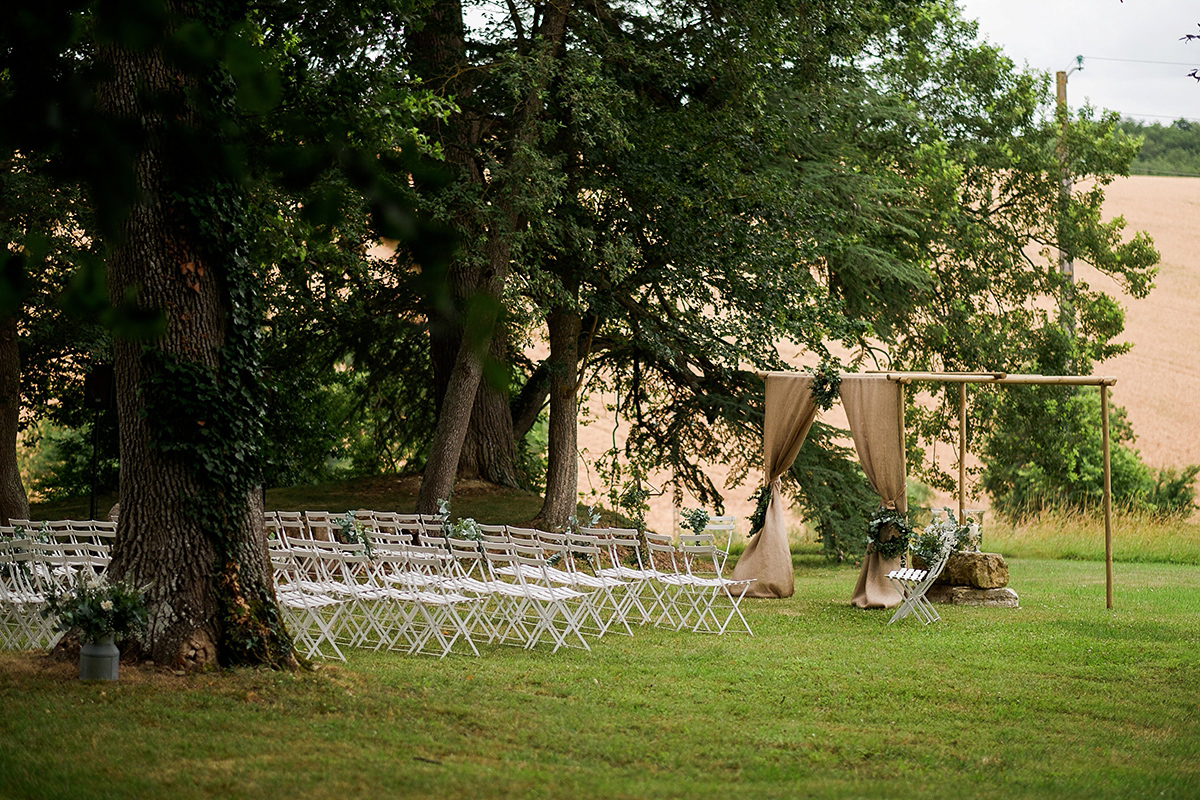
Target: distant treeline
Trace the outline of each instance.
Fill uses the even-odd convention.
[[[1149,125],[1125,118],[1119,125],[1128,134],[1143,136],[1145,141],[1142,149],[1130,167],[1131,174],[1154,175],[1175,175],[1200,177],[1200,124],[1186,119],[1179,119],[1167,125],[1156,123]]]

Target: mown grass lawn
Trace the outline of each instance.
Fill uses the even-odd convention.
[[[640,628],[633,638],[609,635],[586,652],[485,648],[481,657],[424,658],[351,650],[349,663],[296,673],[247,670],[181,677],[149,667],[124,668],[118,685],[84,684],[74,679],[75,666],[35,654],[0,654],[0,796],[25,798],[236,797],[350,798],[355,797],[949,797],[1197,797],[1200,784],[1200,567],[1118,563],[1115,610],[1104,609],[1104,565],[1094,562],[1015,559],[1009,562],[1021,609],[943,608],[943,622],[925,628],[912,618],[888,627],[890,612],[857,610],[848,605],[857,571],[801,559],[795,598],[745,602],[756,635],[716,637]]]

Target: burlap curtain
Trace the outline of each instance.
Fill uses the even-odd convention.
[[[733,577],[737,579],[755,579],[744,596],[774,598],[791,597],[794,593],[794,573],[787,535],[780,478],[793,463],[818,411],[811,394],[812,375],[773,374],[766,377],[764,424],[764,451],[766,479],[770,489],[770,502],[763,527],[757,536],[753,537],[735,567]]]
[[[872,486],[879,494],[884,505],[902,512],[907,510],[906,472],[904,438],[903,387],[899,382],[889,380],[883,375],[842,376],[841,397],[861,465]],[[901,566],[899,559],[885,560],[876,553],[870,551],[865,557],[851,603],[862,608],[884,608],[899,605],[903,598],[885,577],[888,572]]]

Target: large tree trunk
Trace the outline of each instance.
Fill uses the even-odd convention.
[[[458,467],[458,477],[478,479],[505,486],[516,487],[520,485],[516,464],[516,443],[513,418],[507,391],[500,391],[490,380],[482,379],[477,391]],[[499,325],[493,335],[489,357],[495,363],[504,363],[507,358],[508,345],[504,327]]]
[[[232,320],[251,318],[243,262],[238,262],[237,193],[203,196],[206,187],[214,192],[237,183],[209,182],[195,170],[197,136],[216,135],[210,118],[203,126],[196,98],[203,92],[198,78],[164,62],[159,51],[132,52],[113,45],[99,48],[101,62],[112,72],[99,89],[100,108],[120,123],[139,126],[141,136],[134,166],[139,198],[108,252],[110,291],[114,303],[138,286],[140,305],[165,312],[166,331],[150,345],[118,339],[115,346],[115,386],[120,432],[120,514],[110,573],[146,585],[151,619],[144,645],[155,662],[182,667],[210,664],[291,661],[291,645],[279,622],[258,491],[236,476],[236,460],[255,457],[255,442],[240,441],[253,387],[244,380],[254,372],[246,331]]]
[[[422,478],[417,507],[419,513],[436,513],[439,499],[448,499],[451,495],[477,392],[480,388],[483,365],[483,354],[477,347],[477,341],[485,348],[490,346],[496,322],[495,317],[480,322],[485,328],[476,336],[463,336],[443,399],[428,460]],[[498,265],[493,277],[497,297],[507,272],[508,246],[501,240],[489,241],[492,263]]]
[[[429,85],[442,87],[454,96],[459,109],[444,132],[430,131],[443,136],[447,162],[456,173],[456,181],[482,192],[486,177],[478,158],[483,126],[470,103],[475,73],[462,67],[466,61],[465,33],[459,1],[436,3],[418,30],[409,38],[415,69]],[[454,391],[465,391],[463,366],[458,364],[465,334],[462,311],[480,292],[500,292],[507,269],[507,246],[490,242],[485,249],[492,256],[487,259],[474,258],[470,252],[460,252],[450,267],[448,287],[452,308],[431,308],[431,355],[435,380],[435,394],[439,419],[446,410],[444,404],[456,368],[459,372]],[[503,485],[518,486],[515,439],[506,393],[498,391],[487,381],[481,381],[475,388],[473,406],[466,414],[467,425],[454,467],[457,477],[481,479]],[[484,218],[481,202],[467,202],[455,211],[455,222],[468,248],[488,236],[489,221]],[[483,350],[491,360],[503,363],[507,357],[505,337],[497,335]],[[439,474],[429,491],[447,498],[454,483]],[[451,427],[457,428],[464,413],[454,400],[448,412],[455,420]],[[430,455],[436,470],[443,470],[451,454]],[[435,444],[435,450],[453,443],[443,440]],[[421,509],[429,509],[425,500],[420,501]]]
[[[551,379],[547,479],[544,504],[535,521],[539,526],[551,529],[564,526],[577,509],[578,497],[578,416],[577,383],[579,356],[579,341],[582,322],[580,314],[573,308],[557,306],[548,314],[548,323],[550,346],[550,372]]]
[[[20,386],[20,364],[17,319],[14,315],[0,321],[0,524],[8,525],[11,518],[29,518],[29,503],[20,476],[17,460],[17,441],[19,430]]]
[[[519,159],[525,158],[525,150],[535,144],[543,111],[543,95],[562,45],[570,1],[546,4],[537,33],[546,46],[541,49],[531,85],[515,107],[509,135],[514,162],[509,165],[513,173],[505,184],[488,187],[496,198],[492,208],[466,209],[462,225],[468,231],[485,232],[484,254],[478,288],[499,302],[509,268],[509,237],[524,224],[515,201],[523,187]],[[439,418],[418,499],[418,512],[435,512],[438,498],[450,497],[480,382],[483,355],[491,346],[495,319],[483,320],[481,330],[466,333],[457,349],[439,412]],[[456,99],[463,109],[469,107],[470,86],[464,77],[473,73],[468,69],[461,4],[452,0],[435,4],[410,41],[415,70],[429,85],[462,90]],[[457,121],[446,144],[447,161],[459,169],[458,179],[469,185],[481,186],[485,177],[474,153],[481,137],[480,121],[467,110]],[[473,215],[490,214],[485,220]]]

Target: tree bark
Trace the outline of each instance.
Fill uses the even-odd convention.
[[[534,521],[541,527],[553,529],[564,526],[570,516],[576,513],[578,499],[578,415],[577,384],[579,357],[579,341],[582,324],[581,316],[573,307],[557,306],[550,311],[548,318],[550,349],[550,401],[547,480],[543,506]]]
[[[20,356],[16,315],[0,320],[0,524],[8,525],[11,518],[29,518],[29,502],[21,480],[17,459],[17,440],[19,432],[20,388]]]
[[[119,520],[110,573],[146,587],[151,622],[143,644],[154,662],[187,668],[216,663],[278,662],[291,659],[290,643],[279,624],[258,491],[250,489],[223,496],[218,474],[226,462],[211,468],[188,447],[238,445],[221,441],[227,432],[215,428],[222,411],[216,402],[198,405],[179,375],[212,377],[218,387],[228,376],[232,313],[250,315],[230,291],[237,239],[214,241],[204,236],[230,236],[230,218],[198,220],[204,208],[188,144],[198,139],[178,136],[181,127],[196,137],[214,133],[201,123],[196,103],[200,80],[165,61],[158,49],[137,52],[110,45],[99,48],[100,61],[111,71],[97,91],[101,110],[123,125],[137,124],[141,136],[133,168],[140,196],[108,252],[110,294],[115,304],[137,287],[140,305],[165,312],[166,331],[150,345],[118,339],[114,348],[115,392],[119,419],[120,459]],[[238,404],[231,392],[220,401]],[[179,186],[183,174],[191,181]]]
[[[516,464],[516,440],[514,434],[514,423],[507,391],[498,390],[489,380],[481,379],[476,395],[458,467],[458,478],[478,479],[513,488],[520,486]],[[498,326],[493,335],[489,356],[494,363],[504,363],[507,359],[508,344],[503,326]]]

